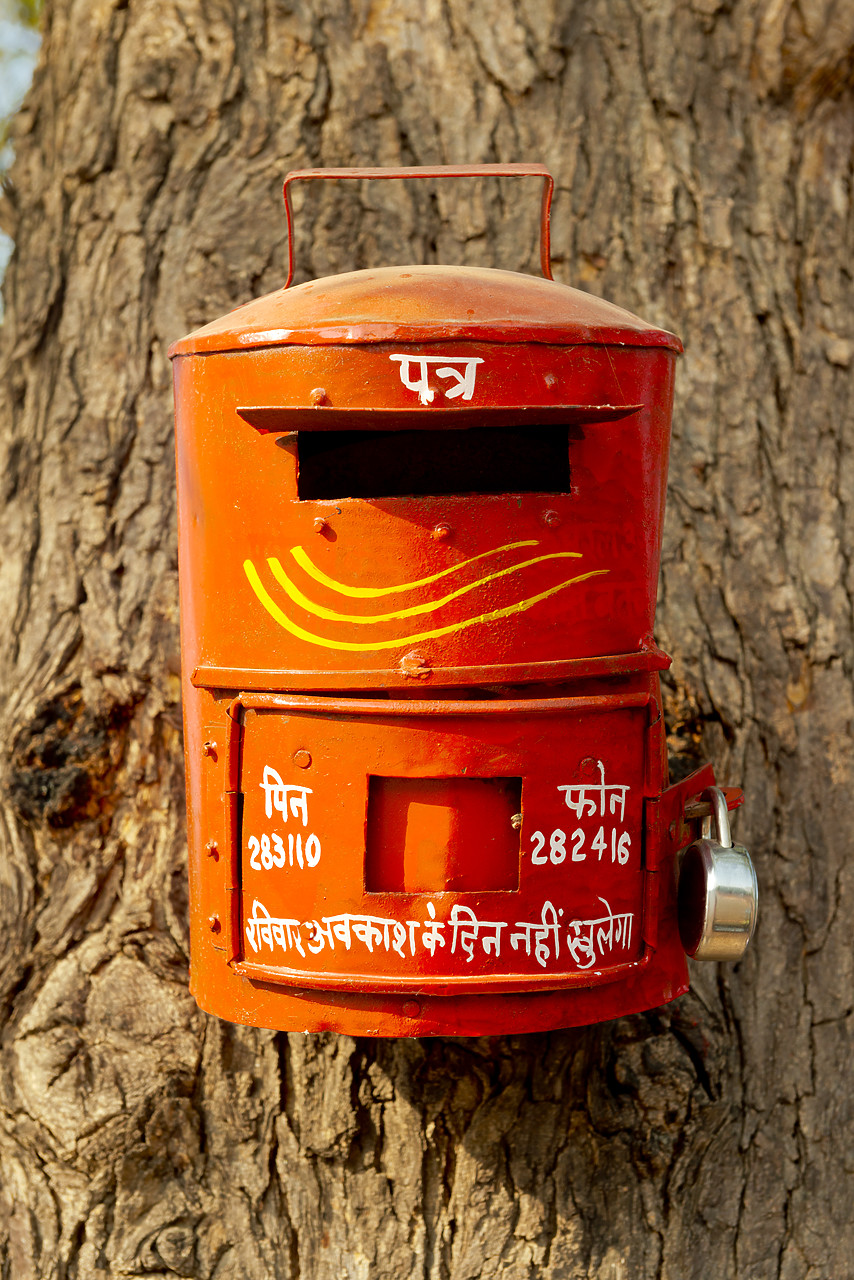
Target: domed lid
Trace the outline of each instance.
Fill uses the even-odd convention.
[[[680,353],[683,345],[675,335],[657,328],[605,300],[551,280],[504,270],[426,265],[376,268],[321,278],[275,292],[244,305],[173,344],[169,356],[233,351],[282,345],[372,344],[385,342],[421,344],[456,339],[498,343],[591,344],[664,348]]]

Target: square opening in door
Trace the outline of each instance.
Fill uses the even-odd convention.
[[[519,887],[520,842],[521,778],[414,778],[371,776],[369,780],[365,877],[366,892],[514,891]]]

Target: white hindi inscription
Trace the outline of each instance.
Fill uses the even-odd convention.
[[[617,946],[627,950],[631,944],[633,913],[621,913],[614,916],[606,899],[600,896],[599,901],[603,903],[608,914],[592,920],[573,920],[570,924],[567,936],[567,945],[575,963],[582,969],[588,969],[596,962],[597,950],[600,957]]]
[[[607,797],[611,816],[615,814],[619,804],[619,820],[624,821],[625,798],[630,789],[629,785],[605,785],[605,765],[600,759],[596,763],[600,779],[598,783],[584,783],[558,786],[557,790],[563,792],[567,808],[575,812],[577,818],[581,819],[585,816],[605,816]]]
[[[606,899],[599,897],[608,914],[591,919],[571,920],[564,936],[561,920],[565,912],[548,901],[543,904],[539,920],[519,922],[480,920],[472,909],[456,903],[447,921],[437,920],[433,902],[427,902],[427,919],[399,921],[379,916],[345,913],[304,921],[283,917],[273,917],[261,901],[253,899],[252,914],[246,919],[245,934],[253,953],[258,956],[265,948],[274,953],[277,948],[286,954],[294,950],[305,959],[307,951],[315,956],[339,944],[349,953],[355,944],[369,952],[396,952],[401,958],[414,957],[421,948],[434,956],[438,948],[448,947],[448,955],[465,954],[467,964],[473,961],[478,945],[485,956],[500,958],[503,931],[508,930],[509,949],[533,958],[544,970],[560,959],[562,938],[575,967],[585,971],[617,950],[630,951],[634,912],[613,913]]]
[[[257,871],[296,866],[313,868],[318,864],[321,854],[321,844],[316,834],[299,830],[289,830],[283,835],[275,831],[258,835],[248,834],[246,843],[250,858],[249,866]],[[313,795],[312,788],[300,785],[284,783],[278,771],[266,764],[259,787],[264,793],[265,817],[273,820],[278,813],[283,825],[292,825],[289,819],[298,820],[303,829],[308,825],[308,796]]]
[[[444,398],[450,400],[460,397],[469,402],[474,394],[477,366],[484,361],[478,357],[425,356],[408,354],[391,354],[389,360],[399,362],[401,382],[407,389],[417,393],[421,404],[426,405],[433,402],[436,393],[429,385],[429,366],[443,366],[435,369],[436,376],[444,380],[453,379],[453,385],[442,391]],[[413,377],[412,370],[414,365],[417,371]]]
[[[631,788],[626,784],[605,784],[605,767],[601,759],[596,762],[600,781],[560,785],[557,789],[562,793],[567,808],[575,813],[577,819],[616,817],[619,822],[624,822],[626,797]],[[531,833],[531,862],[533,866],[560,865],[568,858],[571,863],[586,861],[588,854],[588,833],[580,826],[569,833],[558,827],[548,834],[538,830]],[[631,834],[612,825],[606,835],[607,820],[600,825],[590,841],[589,850],[597,855],[600,863],[610,847],[610,861],[624,867],[628,861],[631,849]]]
[[[303,826],[307,825],[308,820],[307,807],[307,796],[312,794],[312,789],[304,786],[284,784],[278,772],[266,764],[263,771],[263,780],[259,785],[265,794],[265,814],[268,819],[272,817],[275,810],[281,814],[284,822],[288,822],[288,809],[294,818],[301,817]]]

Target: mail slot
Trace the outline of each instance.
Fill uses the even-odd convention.
[[[298,170],[284,181],[291,265],[286,287],[196,331],[173,346],[179,506],[181,615],[190,869],[191,987],[201,1007],[229,1020],[285,1030],[326,1029],[365,1035],[498,1034],[589,1023],[657,1006],[687,989],[686,953],[717,959],[740,956],[755,922],[755,881],[746,851],[729,843],[726,811],[742,802],[739,790],[719,791],[710,765],[670,786],[658,675],[670,662],[652,638],[678,338],[598,298],[553,281],[549,253],[550,174],[539,165],[432,169]],[[541,278],[502,270],[415,265],[362,270],[292,286],[291,188],[297,180],[450,177],[534,177],[541,183]]]

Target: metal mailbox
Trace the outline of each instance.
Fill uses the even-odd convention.
[[[750,940],[757,906],[750,856],[729,841],[726,813],[742,793],[716,790],[711,766],[669,786],[658,674],[670,661],[652,639],[678,339],[618,308],[551,279],[548,233],[552,178],[540,165],[452,169],[308,170],[287,175],[285,194],[292,254],[290,187],[296,179],[536,175],[543,183],[540,278],[497,270],[414,265],[363,270],[291,286],[242,307],[173,346],[179,495],[181,611],[190,855],[192,990],[202,1008],[231,1020],[286,1030],[321,1029],[375,1035],[488,1034],[578,1025],[656,1006],[687,989],[686,953],[735,959]],[[678,866],[685,849],[690,872],[678,887]],[[715,816],[718,840],[700,826]]]

